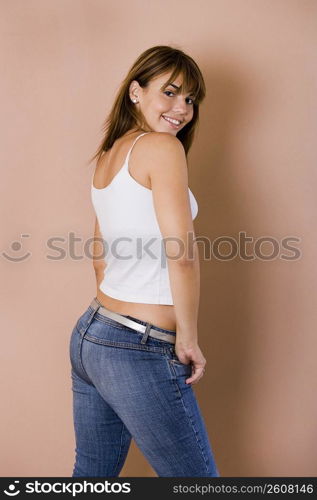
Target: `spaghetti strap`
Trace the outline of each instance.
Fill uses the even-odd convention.
[[[149,133],[151,132],[145,132],[136,137],[132,144],[132,145],[129,150],[126,157],[125,163],[126,167],[128,164],[131,152],[134,145],[139,138],[144,135]]]

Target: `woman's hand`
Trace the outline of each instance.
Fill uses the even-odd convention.
[[[181,363],[186,364],[192,364],[192,373],[191,377],[186,379],[186,383],[197,383],[202,377],[204,373],[206,364],[206,360],[203,355],[196,341],[186,341],[176,336],[175,351],[178,358]]]

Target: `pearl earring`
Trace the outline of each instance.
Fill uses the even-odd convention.
[[[137,103],[138,102],[137,99],[132,99],[132,101],[133,103]]]

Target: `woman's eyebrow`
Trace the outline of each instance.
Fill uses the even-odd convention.
[[[179,87],[172,83],[169,83],[168,86],[170,85],[171,86],[178,90],[179,90],[180,87]],[[194,93],[192,93],[188,95],[193,96],[194,96]]]

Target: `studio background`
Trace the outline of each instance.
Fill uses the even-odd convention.
[[[197,61],[205,78],[208,94],[201,108],[197,135],[188,158],[190,186],[198,201],[200,210],[194,223],[197,237],[208,238],[215,251],[206,256],[201,245],[201,295],[199,321],[199,344],[207,360],[205,376],[194,388],[203,412],[221,476],[317,476],[316,323],[316,140],[316,95],[317,3],[313,0],[177,0],[133,0],[1,0],[1,8],[1,172],[1,297],[2,343],[0,353],[2,406],[1,419],[1,476],[71,476],[74,458],[71,384],[68,345],[73,326],[96,294],[95,278],[91,260],[84,253],[83,244],[93,237],[94,213],[90,198],[90,185],[94,164],[87,165],[102,138],[101,128],[123,78],[138,55],[155,44],[172,45],[185,51]],[[133,441],[121,476],[156,476]],[[249,258],[242,255],[239,232],[252,239],[245,247]],[[297,253],[282,247],[284,238],[290,238]],[[65,254],[48,247],[51,238],[61,238],[53,244],[62,248]],[[219,245],[217,237],[227,240]]]

